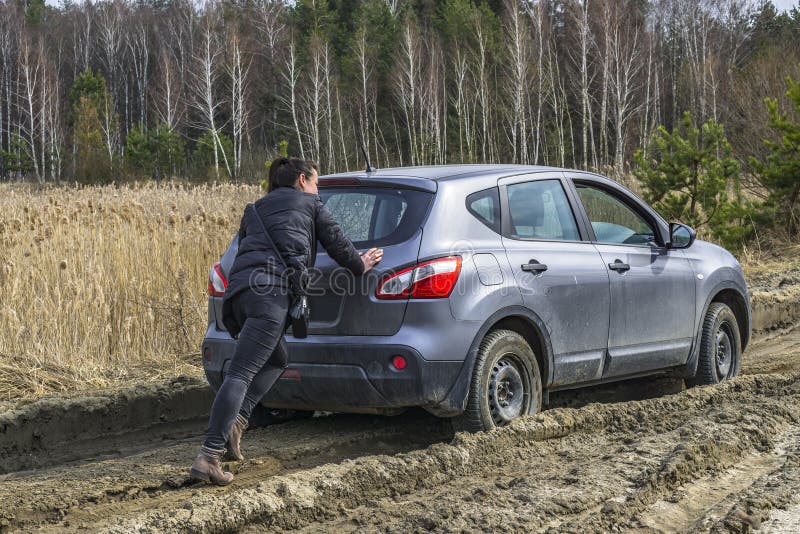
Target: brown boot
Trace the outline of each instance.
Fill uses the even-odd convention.
[[[223,459],[231,461],[243,461],[244,458],[241,452],[240,445],[241,439],[248,425],[248,421],[238,414],[231,429],[227,451]]]
[[[194,479],[201,480],[218,485],[223,486],[230,484],[234,477],[232,473],[223,471],[220,461],[226,450],[214,451],[201,446],[200,452],[190,469],[190,476]]]

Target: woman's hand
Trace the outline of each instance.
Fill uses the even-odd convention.
[[[382,259],[383,253],[383,249],[372,248],[360,254],[364,267],[364,273],[368,272],[376,264]]]

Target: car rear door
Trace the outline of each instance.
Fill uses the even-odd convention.
[[[537,314],[548,329],[554,355],[552,387],[591,381],[601,378],[608,337],[609,311],[609,277],[600,255],[591,243],[584,239],[588,237],[582,224],[574,215],[574,199],[569,199],[562,173],[537,174],[500,179],[503,243],[525,306]]]
[[[377,285],[384,275],[417,263],[422,234],[422,225],[428,213],[434,193],[387,182],[380,184],[363,184],[356,180],[336,180],[333,185],[326,185],[326,180],[320,180],[319,196],[356,248],[362,252],[372,247],[384,248],[383,259],[365,276],[355,276],[335,263],[319,244],[315,268],[312,272],[309,289],[311,313],[309,333],[331,335],[391,335],[397,332],[402,324],[408,300],[378,300],[375,296]]]
[[[610,278],[611,311],[608,346],[610,360],[605,376],[621,376],[683,364],[687,360],[692,342],[695,318],[695,281],[693,271],[682,251],[666,248],[659,233],[658,223],[640,201],[620,188],[589,179],[575,179],[574,184],[576,193],[581,202],[581,212],[593,235],[593,240]]]

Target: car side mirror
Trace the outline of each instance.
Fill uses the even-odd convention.
[[[675,249],[684,249],[690,247],[696,238],[696,231],[687,225],[680,223],[672,222],[669,224],[670,240],[668,244],[668,248]]]

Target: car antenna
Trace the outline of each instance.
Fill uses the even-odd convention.
[[[366,165],[366,169],[365,172],[368,173],[374,172],[375,169],[371,166],[368,154],[367,153],[363,144],[361,144],[361,150],[365,160]]]
[[[364,138],[362,134],[357,127],[355,131],[357,135],[357,140],[360,146],[361,151],[365,161],[366,167],[365,173],[371,173],[375,171],[375,170],[371,165],[368,154],[365,147]],[[369,132],[369,121],[368,116],[366,122],[366,128]],[[351,118],[355,119],[352,115],[352,109],[351,111]]]

